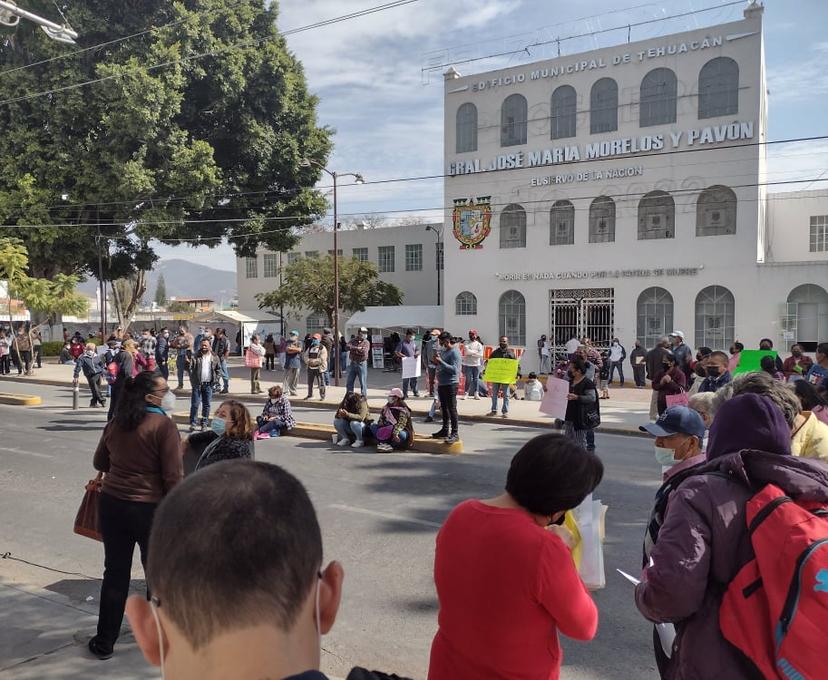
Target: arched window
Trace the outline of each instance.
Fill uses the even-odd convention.
[[[701,192],[697,200],[696,236],[707,236],[736,234],[736,226],[737,199],[735,193],[728,187],[717,185],[708,188]]]
[[[475,295],[468,291],[463,291],[456,296],[455,307],[455,314],[459,316],[462,315],[477,315],[477,299]]]
[[[644,290],[639,296],[637,302],[637,338],[645,348],[651,348],[655,346],[660,338],[673,330],[673,314],[674,304],[672,296],[668,291],[660,287],[652,287]]]
[[[517,248],[526,246],[526,213],[523,207],[517,204],[509,204],[502,211],[500,217],[500,248]]]
[[[618,87],[616,81],[611,78],[601,78],[592,85],[590,96],[590,130],[592,134],[614,131],[618,129]]]
[[[567,138],[576,136],[576,120],[577,98],[575,89],[567,84],[554,89],[551,99],[551,139]]]
[[[478,118],[476,105],[468,102],[461,105],[458,109],[456,115],[456,152],[460,153],[477,151],[477,120]]]
[[[734,114],[738,113],[739,69],[737,62],[729,57],[717,57],[707,62],[702,68],[699,74],[698,103],[698,118],[701,119]]]
[[[726,288],[714,285],[705,288],[698,293],[695,303],[695,347],[701,347],[705,346],[715,350],[728,350],[734,341],[735,311],[735,303],[733,294]]]
[[[671,195],[663,191],[658,190],[647,193],[641,200],[638,207],[638,240],[668,238],[673,238],[675,234],[675,204]]]
[[[825,341],[828,336],[828,292],[821,286],[814,284],[803,284],[793,289],[787,297],[787,311],[784,330],[790,333],[788,337],[799,343],[811,343],[812,346]]]
[[[667,68],[658,68],[651,71],[644,76],[640,86],[640,109],[639,114],[640,126],[645,127],[676,122],[677,100],[677,81],[675,73]]]
[[[550,245],[563,245],[574,244],[574,226],[575,210],[573,204],[567,200],[559,200],[554,203],[550,211]]]
[[[590,205],[589,214],[589,243],[610,242],[615,242],[616,207],[612,198],[605,196],[600,196],[593,200]]]
[[[504,100],[501,110],[501,147],[527,144],[527,129],[528,107],[526,98],[519,94],[512,94]]]
[[[526,325],[525,302],[524,296],[517,291],[512,290],[501,294],[498,307],[499,325],[499,336],[507,336],[511,346],[526,346]]]

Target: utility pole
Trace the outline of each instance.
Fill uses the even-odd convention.
[[[62,43],[74,44],[79,35],[66,23],[61,25],[19,7],[15,3],[4,0],[0,0],[0,24],[10,27],[18,26],[21,18],[39,25],[49,38]]]

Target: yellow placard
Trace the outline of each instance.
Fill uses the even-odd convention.
[[[518,359],[494,358],[487,361],[484,377],[486,382],[497,384],[503,384],[510,385],[516,381],[519,365]]]

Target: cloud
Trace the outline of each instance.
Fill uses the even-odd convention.
[[[825,62],[828,57],[828,42],[818,42],[812,45],[805,58],[796,62],[786,62],[768,69],[767,79],[771,102],[788,102],[806,100],[811,100],[828,95],[828,71],[825,67]]]

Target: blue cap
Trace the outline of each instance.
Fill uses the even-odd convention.
[[[657,437],[668,437],[675,434],[680,433],[698,437],[701,442],[705,433],[705,426],[700,415],[695,411],[686,406],[674,406],[665,410],[656,422],[639,427],[639,431],[646,432]]]

